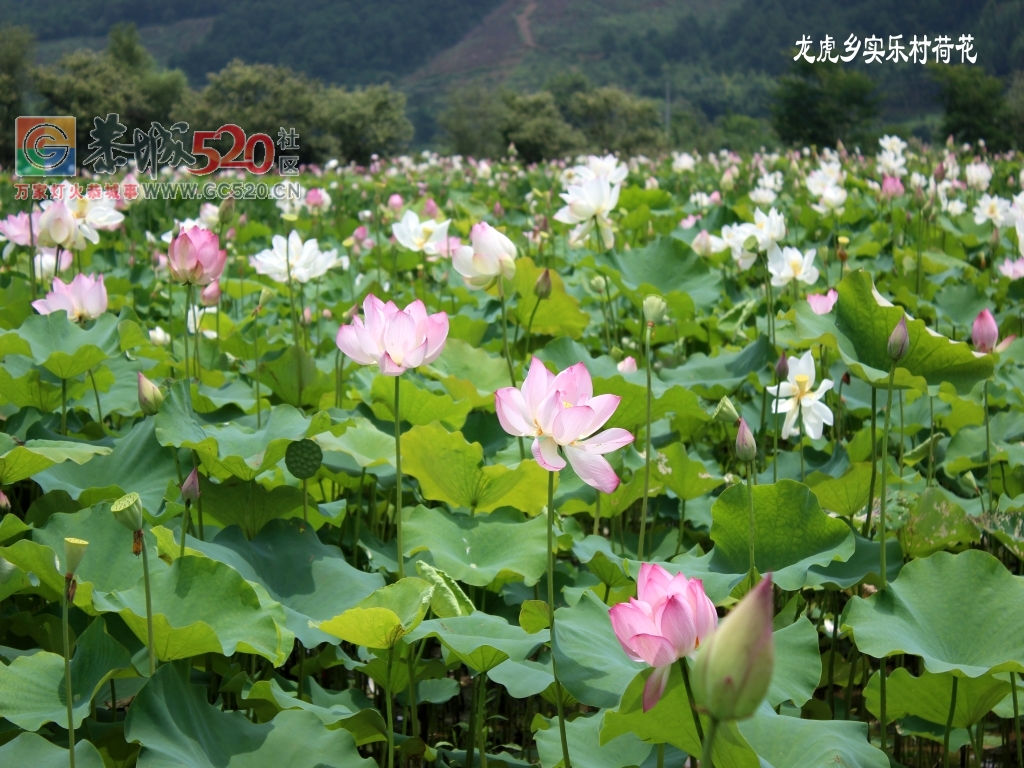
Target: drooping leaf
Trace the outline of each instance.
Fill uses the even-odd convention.
[[[481,672],[489,671],[506,660],[523,661],[548,639],[548,633],[543,631],[531,634],[500,617],[477,611],[471,615],[425,621],[409,634],[406,641],[411,643],[428,636],[437,638],[451,654],[471,668]]]
[[[12,766],[32,766],[32,768],[67,768],[69,761],[68,748],[56,745],[37,734],[25,732],[20,734],[12,740],[0,747],[0,764]],[[89,740],[81,739],[75,745],[75,760],[76,768],[105,768],[104,761],[97,749]]]
[[[919,677],[912,676],[905,667],[898,667],[887,677],[886,704],[887,718],[900,719],[908,715],[919,717],[934,723],[946,723],[952,701],[953,673],[934,674],[926,671]],[[1010,693],[1011,687],[1008,681],[997,679],[989,674],[975,678],[961,676],[958,682],[956,703],[951,726],[958,728],[970,728],[980,721]],[[877,716],[880,709],[880,680],[876,671],[864,689],[865,701],[868,710]]]
[[[326,621],[310,624],[315,628],[353,644],[379,649],[391,648],[419,625],[428,609],[433,588],[429,583],[418,578],[408,577],[377,590],[354,607]]]

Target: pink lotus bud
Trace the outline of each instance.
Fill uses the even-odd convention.
[[[693,694],[699,709],[706,712],[716,721],[729,721],[747,718],[754,714],[769,690],[774,668],[773,610],[772,579],[770,574],[743,598],[706,642],[702,644],[696,658],[692,680]]]
[[[720,204],[722,199],[719,190],[714,190],[709,197],[710,202],[715,205]]]
[[[307,306],[303,309],[302,316],[302,323],[307,326],[311,324],[313,315],[311,308]]]
[[[200,302],[202,306],[207,307],[217,306],[220,301],[222,293],[219,283],[215,281],[206,286],[200,293]]]
[[[906,323],[906,318],[904,314],[890,336],[888,342],[888,352],[891,359],[896,363],[908,354],[910,342],[909,333]]]
[[[164,399],[162,392],[159,387],[150,380],[140,371],[137,375],[138,377],[138,400],[140,408],[145,415],[150,416],[155,415],[159,410]]]
[[[500,218],[504,217],[505,213],[503,208],[500,203],[496,201],[493,207],[493,214],[496,218]]]
[[[360,243],[368,238],[369,234],[367,227],[365,225],[361,225],[355,229],[353,233],[353,238],[356,242],[360,242]]]
[[[324,193],[322,189],[318,188],[311,188],[307,193],[305,199],[305,204],[311,208],[320,208],[324,202]]]
[[[735,443],[736,455],[738,460],[745,463],[750,463],[756,458],[757,452],[757,447],[755,439],[745,419],[741,418]]]
[[[321,314],[324,319],[330,320],[333,316],[333,314],[329,308],[323,309]]]
[[[545,269],[538,277],[535,283],[533,292],[536,297],[542,300],[547,298],[551,295],[552,289],[552,281],[550,273],[550,269]]]
[[[198,471],[198,467],[194,467],[192,471],[184,483],[181,487],[181,493],[184,500],[189,505],[195,502],[200,497],[200,491]]]
[[[180,283],[198,285],[207,285],[219,279],[223,272],[226,261],[226,251],[220,249],[217,235],[201,227],[195,226],[174,238],[168,250],[169,267],[172,279]]]
[[[898,177],[885,175],[881,187],[881,194],[883,198],[890,199],[897,197],[904,194],[904,188]]]
[[[627,356],[617,364],[617,369],[622,373],[629,373],[636,372],[638,369],[635,358],[631,356]]]
[[[999,339],[999,329],[991,312],[986,308],[981,311],[974,321],[972,329],[972,340],[976,350],[986,354],[994,351]]]
[[[438,217],[440,210],[437,204],[432,198],[429,198],[425,201],[423,210],[425,216],[432,219]]]
[[[8,512],[11,507],[10,500],[3,491],[0,491],[0,512]]]
[[[401,210],[404,204],[404,201],[401,195],[395,193],[390,196],[387,204],[389,208],[396,212]]]

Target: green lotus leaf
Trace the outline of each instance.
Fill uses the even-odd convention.
[[[426,375],[439,380],[452,397],[458,400],[468,400],[474,409],[494,410],[494,392],[499,388],[511,385],[505,361],[460,339],[449,338],[440,357],[431,364],[420,369]]]
[[[888,379],[891,360],[887,350],[888,338],[904,313],[903,308],[879,304],[871,278],[866,272],[860,270],[847,274],[837,288],[839,295],[835,315],[816,315],[807,303],[798,303],[795,313],[796,331],[807,341],[826,344],[837,351],[853,373],[870,384],[883,387]],[[976,355],[966,343],[951,341],[928,328],[922,320],[907,320],[910,339],[909,353],[899,363],[896,378],[897,386],[921,390],[948,382],[961,394],[967,394],[975,384],[992,376],[995,363],[990,355]]]
[[[0,716],[28,731],[35,731],[52,721],[62,728],[67,728],[67,704],[63,655],[40,651],[29,655],[18,656],[7,666],[0,665]],[[107,682],[109,678],[131,668],[131,656],[125,648],[107,633],[102,619],[95,619],[77,640],[71,664],[73,696],[73,712],[75,727],[80,727],[84,719],[89,715],[93,697]]]
[[[316,623],[311,621],[311,626],[347,642],[372,648],[385,649],[393,647],[406,635],[415,629],[423,619],[429,606],[433,587],[429,583],[418,578],[408,577],[375,591],[354,607],[326,621]]]
[[[880,569],[880,542],[863,537],[855,531],[854,535],[855,549],[854,553],[846,562],[834,561],[824,566],[815,565],[808,570],[806,586],[830,586],[841,589],[847,589],[861,583],[869,583],[876,586],[880,585],[879,575]],[[890,583],[897,578],[904,563],[903,552],[897,537],[888,537],[886,543],[887,559],[886,563],[887,579]]]
[[[0,747],[0,764],[12,766],[32,766],[32,768],[67,768],[69,761],[68,748],[58,746],[35,733],[20,733],[12,740]],[[81,739],[75,745],[75,760],[76,768],[105,768],[105,763],[100,753],[91,742]]]
[[[661,372],[661,378],[667,383],[680,385],[709,400],[717,400],[732,393],[752,375],[763,371],[775,360],[767,337],[761,336],[741,350],[720,352],[711,358],[701,353],[694,354],[681,366]]]
[[[919,677],[914,677],[906,668],[898,667],[886,679],[886,718],[896,720],[908,716],[915,716],[934,723],[945,724],[949,716],[954,675],[950,672],[935,674],[926,671]],[[954,728],[972,728],[1011,693],[1010,683],[987,674],[976,678],[960,677],[957,686],[957,697],[952,722]],[[880,710],[880,682],[877,671],[865,687],[864,694],[867,709],[877,716]]]
[[[414,425],[423,426],[437,420],[450,429],[461,429],[473,405],[467,400],[454,400],[449,394],[431,392],[416,385],[410,377],[399,377],[401,417],[402,421]],[[379,375],[374,377],[370,389],[370,404],[375,416],[384,421],[394,421],[394,378]]]
[[[478,611],[471,615],[424,621],[406,637],[406,642],[414,642],[425,637],[436,637],[450,653],[471,668],[480,672],[487,672],[508,659],[522,662],[549,638],[546,631],[529,634],[519,626],[508,623],[505,619]]]
[[[425,550],[430,552],[435,565],[455,579],[474,586],[487,586],[497,579],[523,579],[528,587],[536,584],[546,571],[547,520],[540,516],[528,520],[512,509],[473,517],[449,514],[438,508],[431,509],[419,505],[404,511],[404,542],[407,556]]]
[[[101,314],[87,331],[69,320],[65,311],[60,311],[45,315],[34,315],[26,318],[16,333],[28,345],[33,362],[62,379],[71,379],[83,374],[121,351],[117,317],[109,313]],[[13,351],[17,354],[26,354],[24,348],[7,348],[0,339],[0,352]]]
[[[303,526],[300,520],[272,520],[250,541],[236,526],[221,530],[208,542],[187,538],[187,551],[228,565],[249,582],[261,586],[272,599],[280,603],[285,615],[285,625],[308,649],[322,642],[337,642],[334,637],[309,626],[310,622],[325,621],[351,608],[384,584],[381,575],[356,570],[349,565],[337,547],[322,543],[311,526]],[[178,544],[170,547],[172,557],[178,557]]]
[[[738,730],[758,756],[762,768],[817,768],[821,766],[840,765],[852,768],[887,768],[891,765],[886,754],[872,745],[868,739],[868,725],[860,722],[807,720],[777,715],[769,709],[762,708],[755,717],[738,723]]]
[[[532,459],[525,460],[514,470],[499,464],[482,466],[484,448],[478,443],[468,443],[461,432],[449,432],[436,422],[426,426],[415,426],[402,436],[403,471],[416,478],[425,497],[482,512],[492,511],[502,506],[512,506],[531,515],[540,514],[547,502],[547,472]]]
[[[818,631],[806,617],[802,617],[794,623],[774,632],[776,660],[770,689],[766,699],[773,708],[788,700],[798,707],[803,706],[813,695],[821,678],[822,665],[818,647]]]
[[[545,692],[553,688],[554,679],[551,669],[550,659],[545,663],[530,660],[518,661],[510,659],[492,668],[488,673],[489,680],[502,685],[512,697],[522,699]]]
[[[911,557],[922,558],[955,544],[966,545],[980,541],[980,533],[976,525],[967,515],[961,506],[954,503],[939,488],[929,487],[923,491],[905,523],[899,531],[899,538],[904,552]]]
[[[85,464],[95,457],[108,455],[112,450],[108,447],[77,442],[33,439],[19,445],[8,435],[0,433],[0,485],[9,485],[37,474],[55,465],[70,461],[77,465]]]
[[[981,550],[968,550],[956,555],[940,552],[905,565],[898,578],[885,589],[866,599],[854,596],[847,605],[841,619],[844,630],[850,630],[860,651],[877,659],[901,652],[920,656],[927,670],[932,673],[955,672],[967,677],[977,677],[1000,671],[1024,671],[1024,584],[1010,573],[997,558]],[[963,631],[964,627],[983,627],[985,631]]]
[[[590,315],[579,308],[579,300],[567,293],[562,278],[556,270],[550,270],[551,292],[547,299],[540,300],[534,293],[534,285],[544,269],[536,265],[530,257],[523,256],[516,260],[516,273],[512,282],[515,291],[519,297],[515,307],[510,313],[510,319],[524,329],[529,326],[533,335],[563,335],[575,339],[580,338],[590,323]]]
[[[329,730],[313,712],[286,710],[266,724],[252,723],[238,712],[224,712],[206,703],[206,689],[188,683],[176,665],[162,666],[132,703],[125,722],[125,738],[143,745],[138,761],[139,768],[160,768],[177,765],[199,768],[264,768],[268,766],[287,766],[291,768],[372,768],[374,761],[358,754],[353,736],[343,729]]]
[[[261,355],[257,374],[261,383],[267,387],[285,403],[294,407],[299,406],[300,376],[302,405],[315,407],[319,405],[322,395],[333,390],[334,384],[331,378],[317,367],[316,361],[310,354],[298,346],[290,345],[281,350]]]
[[[824,566],[836,560],[845,562],[854,554],[854,533],[844,521],[825,515],[808,486],[791,480],[781,480],[777,483],[753,486],[755,529],[755,562],[759,573],[771,572],[777,585],[786,590],[800,589],[806,584],[808,570],[815,565]],[[712,505],[713,522],[710,536],[715,543],[710,567],[723,573],[746,573],[749,569],[749,499],[746,485],[738,483],[726,489]]]
[[[421,560],[416,562],[416,569],[419,577],[433,585],[433,591],[431,599],[431,609],[435,615],[441,618],[470,615],[476,610],[474,605],[456,581],[445,572]]]
[[[582,716],[566,723],[566,737],[572,762],[590,768],[620,768],[645,765],[653,746],[641,740],[633,733],[626,733],[605,743],[601,741],[600,734],[604,713],[599,712],[589,716]],[[542,766],[556,766],[562,764],[562,750],[557,720],[552,720],[547,729],[536,731],[536,742]]]

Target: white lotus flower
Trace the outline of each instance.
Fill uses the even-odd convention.
[[[575,170],[579,178],[584,180],[602,177],[606,178],[610,184],[614,185],[623,182],[627,176],[629,171],[628,167],[620,162],[613,154],[602,157],[592,155],[588,157],[586,165],[578,166]]]
[[[811,205],[812,209],[823,215],[834,213],[838,215],[842,214],[844,205],[847,198],[847,193],[844,188],[837,186],[828,186],[822,192],[819,199],[819,203]]]
[[[771,208],[768,214],[763,213],[759,207],[755,211],[752,233],[758,240],[758,250],[766,252],[771,251],[786,234],[786,226],[784,217],[775,208]]]
[[[743,224],[723,226],[721,233],[722,239],[731,250],[733,258],[742,272],[748,269],[756,262],[757,254],[746,249],[745,244],[750,237],[758,238],[753,225],[745,223]]]
[[[786,413],[781,433],[784,440],[798,433],[796,423],[797,417],[802,417],[803,431],[815,441],[821,437],[824,424],[833,425],[833,412],[820,401],[826,392],[832,388],[833,382],[828,379],[823,380],[817,391],[812,391],[815,380],[815,366],[812,352],[808,351],[801,357],[790,358],[788,380],[776,386],[767,387],[767,391],[775,397],[772,413]]]
[[[975,162],[968,165],[965,170],[966,182],[968,187],[982,191],[987,189],[992,177],[992,170],[985,162]]]
[[[882,149],[897,155],[901,155],[908,145],[907,143],[897,136],[885,135],[879,139],[879,144]]]
[[[677,173],[688,172],[694,170],[696,163],[696,159],[688,153],[684,152],[672,151],[672,170]]]
[[[123,214],[116,209],[114,200],[103,195],[93,198],[87,195],[78,195],[78,187],[65,180],[60,186],[62,191],[55,193],[51,192],[55,199],[41,202],[40,207],[44,211],[57,201],[62,199],[76,220],[78,231],[74,248],[80,249],[85,247],[85,239],[95,244],[99,242],[99,231],[116,229],[124,220]]]
[[[422,252],[429,255],[437,255],[440,248],[446,246],[449,219],[439,223],[430,218],[421,222],[415,212],[410,210],[405,212],[401,220],[392,224],[392,230],[397,241],[406,249],[416,252]]]
[[[975,223],[980,225],[987,221],[991,222],[995,227],[999,228],[1011,223],[1012,219],[1010,202],[997,196],[992,196],[986,193],[982,195],[973,210]]]
[[[277,234],[272,239],[272,248],[263,251],[250,258],[250,263],[259,274],[267,275],[279,283],[288,282],[290,267],[291,278],[301,283],[306,283],[323,275],[330,269],[339,266],[347,269],[348,261],[345,257],[338,258],[336,249],[320,251],[316,238],[303,242],[297,231],[292,230],[287,239]]]
[[[575,226],[570,235],[570,244],[575,246],[583,242],[592,230],[597,227],[605,247],[611,249],[614,245],[614,233],[610,215],[618,203],[620,188],[619,184],[611,184],[607,177],[598,176],[584,180],[578,185],[573,185],[560,195],[567,205],[559,210],[554,217],[558,221]]]
[[[780,249],[776,247],[768,255],[768,269],[772,276],[771,285],[779,287],[784,286],[794,281],[801,282],[807,285],[813,285],[820,278],[820,271],[813,265],[817,249],[811,249],[802,254],[798,249],[790,247]]]

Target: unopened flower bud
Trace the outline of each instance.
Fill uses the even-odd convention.
[[[142,529],[144,520],[142,504],[138,493],[133,492],[124,496],[112,503],[111,510],[116,520],[125,527],[133,532]]]
[[[590,279],[590,288],[597,293],[603,293],[606,288],[606,281],[603,276],[597,275]]]
[[[400,194],[394,193],[389,198],[388,203],[388,207],[392,210],[397,212],[401,210],[404,204],[404,200]]]
[[[756,252],[758,249],[758,240],[753,234],[744,240],[743,246],[743,250],[751,252]]]
[[[257,311],[261,310],[269,304],[274,299],[274,293],[268,287],[261,290],[257,307]]]
[[[622,373],[632,373],[638,370],[637,364],[635,358],[631,356],[627,356],[617,364],[618,371]]]
[[[193,503],[199,498],[200,491],[198,471],[198,467],[194,467],[191,473],[181,487],[181,494],[187,505]]]
[[[720,401],[712,415],[712,419],[719,422],[731,424],[735,424],[739,419],[738,413],[734,405],[728,397],[723,397]]]
[[[142,372],[138,372],[138,400],[140,408],[145,415],[150,416],[155,415],[159,410],[163,402],[164,397],[160,388],[145,376]]]
[[[643,301],[643,312],[646,322],[650,324],[655,324],[663,320],[666,314],[668,307],[667,303],[663,297],[655,294],[648,294]]]
[[[849,243],[849,238],[845,236],[840,236],[837,240],[838,245],[837,250],[837,257],[840,261],[845,263],[847,261],[848,257],[847,247]]]
[[[936,167],[933,175],[937,183],[941,183],[944,179],[946,171],[944,163],[939,163]]]
[[[699,709],[718,721],[729,721],[747,718],[754,714],[769,691],[774,667],[773,610],[772,580],[770,574],[746,595],[700,648],[695,662],[692,680],[693,694]]]
[[[218,210],[218,218],[220,222],[226,222],[233,214],[235,207],[235,201],[234,197],[226,197],[220,204]]]
[[[910,344],[909,333],[904,314],[890,336],[888,342],[888,354],[893,361],[897,362],[904,358],[908,353]]]
[[[972,328],[972,341],[976,350],[986,354],[991,353],[995,349],[999,339],[999,331],[998,326],[991,312],[986,308],[981,311],[976,318]]]
[[[203,288],[200,294],[200,302],[202,306],[207,307],[217,306],[220,301],[222,293],[219,282],[215,281]]]
[[[784,381],[788,379],[789,371],[789,365],[788,358],[784,350],[780,356],[780,357],[775,366],[775,372],[777,381]]]
[[[551,295],[552,289],[552,281],[549,269],[545,269],[538,277],[534,286],[534,295],[541,300],[546,299]]]
[[[0,491],[0,512],[8,512],[11,507],[10,500],[3,491]]]
[[[735,445],[737,459],[744,463],[750,463],[757,457],[757,446],[754,436],[744,418],[740,418],[739,425]]]
[[[64,559],[65,577],[69,578],[74,575],[81,563],[90,542],[76,538],[64,538]]]

